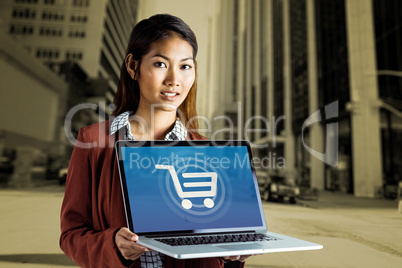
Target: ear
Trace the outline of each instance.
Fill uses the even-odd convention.
[[[125,63],[127,71],[134,81],[135,79],[136,81],[136,69],[138,65],[138,61],[133,59],[133,55],[131,53],[127,55],[125,59]]]

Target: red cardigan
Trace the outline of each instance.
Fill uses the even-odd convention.
[[[115,268],[122,267],[140,267],[140,261],[127,261],[121,255],[114,241],[114,235],[122,227],[126,227],[126,221],[118,168],[114,151],[114,145],[117,133],[110,135],[110,120],[83,128],[79,132],[76,145],[71,156],[66,183],[65,194],[61,210],[61,229],[60,246],[64,253],[78,265],[82,267],[111,267]],[[185,260],[179,260],[166,256],[165,267],[203,267],[208,268],[225,267],[221,258],[212,258]],[[203,139],[200,135],[188,133],[187,139]]]

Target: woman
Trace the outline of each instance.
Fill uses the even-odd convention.
[[[60,245],[65,254],[81,267],[223,267],[226,262],[232,260],[244,261],[248,256],[236,256],[225,258],[213,258],[186,260],[176,260],[136,244],[137,236],[125,227],[126,223],[123,200],[121,192],[118,169],[113,148],[115,141],[119,139],[142,140],[156,140],[203,139],[197,132],[198,126],[196,120],[190,120],[196,116],[196,66],[197,42],[194,33],[182,20],[170,15],[156,15],[137,23],[130,36],[125,60],[122,65],[119,87],[114,100],[115,108],[113,114],[115,119],[82,128],[79,133],[76,146],[71,157],[66,185],[65,195],[61,212],[61,230]],[[233,261],[230,265],[237,264],[244,265]]]

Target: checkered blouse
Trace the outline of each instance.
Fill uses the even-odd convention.
[[[131,132],[131,126],[129,122],[130,116],[131,113],[127,111],[121,114],[114,119],[111,125],[110,131],[112,135],[122,128],[126,128],[124,139],[131,140],[135,140]],[[146,252],[142,255],[140,257],[141,268],[156,268],[163,267],[164,263],[165,255],[154,251],[149,251],[151,252]],[[165,136],[165,140],[169,141],[178,140],[185,140],[187,135],[187,131],[181,122],[181,121],[177,119],[174,127],[171,132],[170,132]]]
[[[135,140],[135,139],[131,132],[131,126],[129,122],[130,116],[131,113],[127,111],[119,115],[115,118],[114,119],[111,125],[110,130],[112,135],[119,130],[125,126],[126,130],[124,138],[128,140]],[[187,136],[187,131],[179,119],[177,119],[175,123],[175,125],[171,132],[170,132],[165,136],[165,140],[169,141],[178,140],[185,140]]]

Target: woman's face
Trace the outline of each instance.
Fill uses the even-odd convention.
[[[189,91],[195,80],[195,66],[193,56],[193,49],[189,43],[177,37],[173,37],[153,43],[148,53],[144,55],[140,67],[140,72],[137,78],[140,90],[140,101],[138,109],[151,109],[169,111],[175,111],[180,106],[187,96]]]

